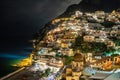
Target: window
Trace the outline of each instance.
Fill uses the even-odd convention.
[[[113,58],[111,58],[111,61],[113,61]]]
[[[105,60],[104,63],[106,62]]]
[[[117,58],[115,58],[115,61],[117,61]]]

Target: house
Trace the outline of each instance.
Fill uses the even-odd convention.
[[[83,15],[83,13],[79,11],[76,11],[75,14],[76,17],[79,17]]]
[[[114,59],[114,64],[120,64],[120,56],[115,56]]]
[[[91,42],[95,41],[95,37],[91,35],[87,35],[83,37],[84,41],[89,42]]]
[[[85,56],[85,58],[86,62],[91,63],[92,61],[92,53],[87,53]]]

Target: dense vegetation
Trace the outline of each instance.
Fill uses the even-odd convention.
[[[90,52],[99,53],[103,52],[107,50],[107,46],[103,43],[97,42],[87,42],[83,41],[83,37],[78,36],[75,41],[74,49],[79,49],[81,52],[86,53]]]

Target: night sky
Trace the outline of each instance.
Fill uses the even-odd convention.
[[[30,38],[31,40],[33,36],[36,32],[38,32],[40,28],[44,26],[45,24],[61,14],[66,10],[68,6],[72,4],[76,4],[80,2],[82,0],[4,0],[0,1],[0,62],[1,60],[0,64],[1,68],[0,69],[0,77],[5,75],[13,71],[14,71],[14,69],[11,65],[11,63],[14,63],[14,59],[16,62],[16,59],[21,59],[24,57],[29,56],[29,55],[32,51],[32,43],[29,42]]]
[[[39,30],[41,26],[42,26],[49,21],[54,18],[61,14],[66,10],[68,6],[72,4],[76,4],[80,2],[82,0],[2,0],[0,3],[1,8],[0,11],[1,18],[0,19],[0,37],[7,37],[22,36],[26,37],[31,36]]]

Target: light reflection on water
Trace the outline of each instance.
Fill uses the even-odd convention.
[[[0,77],[4,76],[16,70],[17,70],[17,68],[12,66],[13,65],[18,63],[23,59],[29,56],[29,55],[32,51],[33,50],[29,47],[27,47],[23,48],[25,47],[21,48],[20,50],[20,48],[13,51],[7,52],[9,51],[0,52],[0,62],[1,60],[0,64],[1,68],[0,69],[1,73],[0,71]]]
[[[16,64],[18,63],[23,59],[29,56],[30,53],[31,55],[32,49],[32,43],[27,42],[30,40],[30,37],[25,37],[27,36],[23,37],[18,37],[14,36],[12,37],[6,36],[8,37],[3,37],[1,41],[0,42],[0,77],[4,76],[18,69],[18,68],[11,66],[12,64]]]

